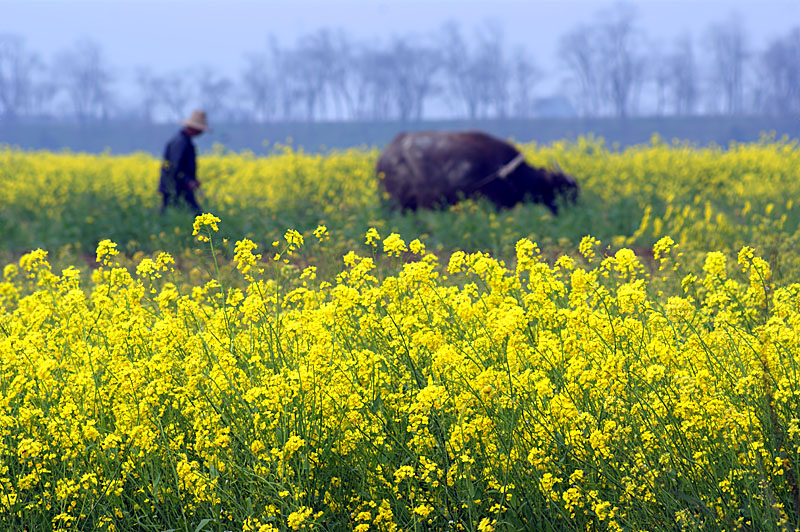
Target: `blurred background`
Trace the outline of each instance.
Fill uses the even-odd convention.
[[[383,146],[400,130],[480,128],[521,142],[572,139],[591,133],[621,147],[649,140],[653,134],[703,144],[758,140],[763,133],[800,138],[800,5],[797,0],[645,0],[633,3],[578,0],[431,0],[260,1],[0,0],[0,143],[31,149],[159,153],[165,140],[196,107],[207,110],[213,131],[197,140],[202,152],[221,145],[230,150],[263,153],[287,141],[310,151],[365,145]]]

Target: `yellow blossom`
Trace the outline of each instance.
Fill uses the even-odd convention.
[[[210,241],[208,235],[201,232],[205,231],[207,234],[211,231],[218,232],[218,224],[221,220],[212,214],[205,213],[195,217],[193,225],[193,230],[192,235],[197,237],[198,240],[202,242],[206,242]]]

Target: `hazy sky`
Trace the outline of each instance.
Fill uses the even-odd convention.
[[[599,11],[612,5],[614,1],[578,0],[272,0],[265,1],[229,0],[144,0],[0,0],[0,33],[15,33],[25,37],[28,46],[48,59],[80,38],[87,37],[101,44],[119,79],[131,78],[136,67],[147,66],[157,72],[207,65],[236,77],[242,68],[244,53],[264,48],[269,34],[275,35],[283,44],[292,44],[300,36],[321,27],[341,28],[361,40],[381,40],[398,34],[415,33],[430,35],[448,20],[459,21],[465,30],[490,20],[504,28],[509,50],[521,44],[530,50],[535,61],[546,71],[555,69],[558,37],[580,22],[591,22]],[[750,35],[753,47],[758,49],[772,36],[786,33],[792,26],[800,26],[800,0],[638,0],[630,3],[637,7],[642,27],[653,41],[671,45],[675,36],[688,31],[697,38],[713,23],[729,19],[732,13],[739,13]]]

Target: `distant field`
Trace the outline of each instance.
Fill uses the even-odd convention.
[[[323,123],[229,124],[216,122],[212,115],[213,132],[198,139],[202,150],[210,150],[213,143],[218,143],[233,151],[249,150],[262,155],[276,143],[286,143],[290,138],[294,146],[313,152],[362,146],[383,146],[404,129],[482,129],[504,138],[513,138],[520,142],[547,143],[564,139],[576,140],[580,136],[593,135],[605,138],[610,146],[617,142],[622,147],[648,142],[655,132],[668,141],[679,139],[702,145],[714,143],[726,147],[730,141],[757,142],[763,134],[775,133],[778,138],[787,135],[792,138],[800,138],[800,117],[679,117],[615,119],[541,119],[519,120],[437,121],[417,123]],[[177,125],[149,125],[125,122],[119,123],[77,125],[61,124],[4,124],[0,122],[0,142],[29,149],[88,151],[98,153],[108,149],[113,153],[127,153],[143,151],[158,155]]]
[[[500,257],[510,255],[518,238],[527,237],[552,251],[575,245],[588,233],[614,247],[649,248],[659,237],[670,236],[687,249],[704,251],[718,249],[733,252],[746,245],[760,248],[779,261],[790,261],[793,254],[784,254],[800,216],[794,203],[800,190],[797,142],[742,144],[729,149],[692,147],[658,141],[617,151],[594,139],[521,146],[529,162],[543,167],[556,163],[576,177],[581,187],[580,204],[555,218],[541,205],[529,204],[498,212],[479,202],[469,202],[444,211],[426,211],[404,215],[385,208],[374,173],[377,149],[352,149],[325,154],[311,154],[285,149],[267,157],[228,153],[209,154],[199,159],[203,208],[222,217],[225,236],[232,240],[245,237],[265,246],[280,238],[289,227],[307,235],[320,223],[335,233],[342,252],[361,244],[367,227],[408,236],[426,235],[430,249],[486,251]],[[17,254],[35,247],[92,254],[98,241],[110,237],[126,252],[167,250],[179,254],[192,243],[187,233],[188,214],[179,210],[158,217],[158,159],[143,153],[125,156],[8,151],[0,152],[0,226],[4,235],[0,249]]]
[[[527,204],[500,213],[482,201],[468,201],[441,211],[404,214],[387,209],[373,171],[376,148],[312,154],[285,149],[268,157],[220,152],[199,158],[206,214],[194,219],[184,210],[157,215],[157,159],[147,154],[115,156],[3,150],[0,154],[0,452],[0,528],[9,530],[370,531],[430,530],[497,531],[785,531],[800,525],[800,267],[800,147],[795,140],[702,148],[659,141],[614,151],[594,139],[520,146],[531,164],[558,164],[581,183],[581,200],[554,217],[542,206]]]

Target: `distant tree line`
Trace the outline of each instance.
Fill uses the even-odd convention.
[[[206,65],[178,72],[158,72],[143,66],[130,75],[119,77],[98,43],[82,39],[46,61],[18,35],[0,34],[0,121],[56,120],[88,121],[130,119],[147,122],[184,119],[192,107],[204,107],[216,121],[412,121],[445,116],[453,118],[530,118],[540,116],[626,117],[648,115],[681,115],[800,114],[800,26],[773,37],[763,50],[753,49],[741,19],[734,15],[711,26],[699,38],[685,33],[670,43],[655,42],[646,37],[634,5],[618,4],[563,33],[558,44],[558,69],[545,73],[525,46],[508,47],[501,27],[489,24],[467,33],[454,21],[427,35],[407,34],[380,41],[358,42],[340,30],[322,28],[285,45],[272,37],[264,48],[244,54],[244,66],[237,78],[228,77]],[[117,85],[122,81],[136,89],[134,95],[122,96]],[[558,80],[550,95],[542,94],[541,87]]]

